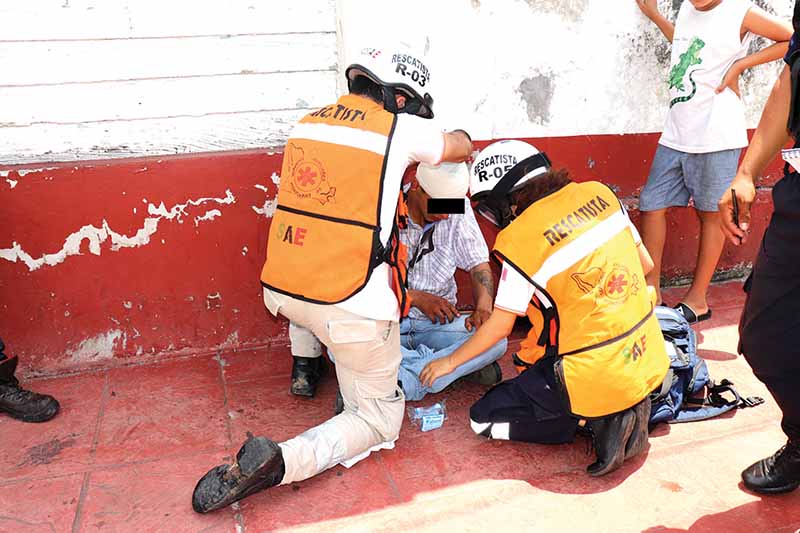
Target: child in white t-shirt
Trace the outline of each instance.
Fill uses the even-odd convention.
[[[701,224],[699,252],[692,285],[675,308],[682,312],[690,323],[711,317],[706,294],[724,244],[717,205],[736,173],[741,149],[748,144],[743,104],[740,98],[739,76],[747,69],[782,57],[786,52],[792,32],[791,24],[767,13],[747,0],[689,0],[682,3],[674,25],[658,12],[657,0],[635,0],[641,11],[655,23],[672,44],[671,68],[669,72],[670,107],[646,185],[641,192],[639,208],[642,213],[642,238],[656,265],[647,277],[647,283],[656,287],[661,304],[659,287],[663,249],[666,236],[666,210],[671,207],[688,205],[691,198]],[[753,35],[759,35],[777,42],[753,54],[746,55]]]

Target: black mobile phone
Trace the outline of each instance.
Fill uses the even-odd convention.
[[[739,212],[738,199],[736,194],[735,189],[731,189],[732,197],[733,221],[737,228],[739,227]]]

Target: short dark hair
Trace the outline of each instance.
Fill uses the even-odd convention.
[[[536,177],[525,183],[518,189],[512,192],[510,196],[511,205],[517,205],[516,212],[521,213],[532,204],[541,199],[557,191],[572,182],[568,172],[565,168],[558,170],[550,170],[543,175]]]
[[[356,77],[349,82],[349,93],[364,96],[381,103],[383,102],[383,90],[381,86],[366,76],[361,75]]]

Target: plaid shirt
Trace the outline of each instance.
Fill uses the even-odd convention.
[[[429,225],[424,228],[417,225],[409,216],[407,229],[400,232],[401,240],[407,245],[409,261],[408,285],[410,289],[427,292],[443,298],[455,306],[457,289],[454,275],[457,268],[467,271],[489,260],[489,252],[469,201],[465,199],[465,213],[461,215],[451,215],[446,219]],[[426,318],[424,314],[416,308],[412,306],[409,317],[419,319]]]

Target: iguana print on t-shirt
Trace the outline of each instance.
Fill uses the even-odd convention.
[[[691,66],[702,64],[702,60],[699,56],[701,49],[705,46],[705,42],[697,37],[694,37],[686,51],[680,55],[680,60],[671,68],[669,79],[669,89],[676,89],[679,91],[685,91],[684,79]],[[692,87],[691,92],[687,95],[674,98],[669,102],[671,107],[678,103],[687,102],[693,98],[697,90],[697,86],[692,76],[697,70],[696,68],[689,73],[688,79]]]

